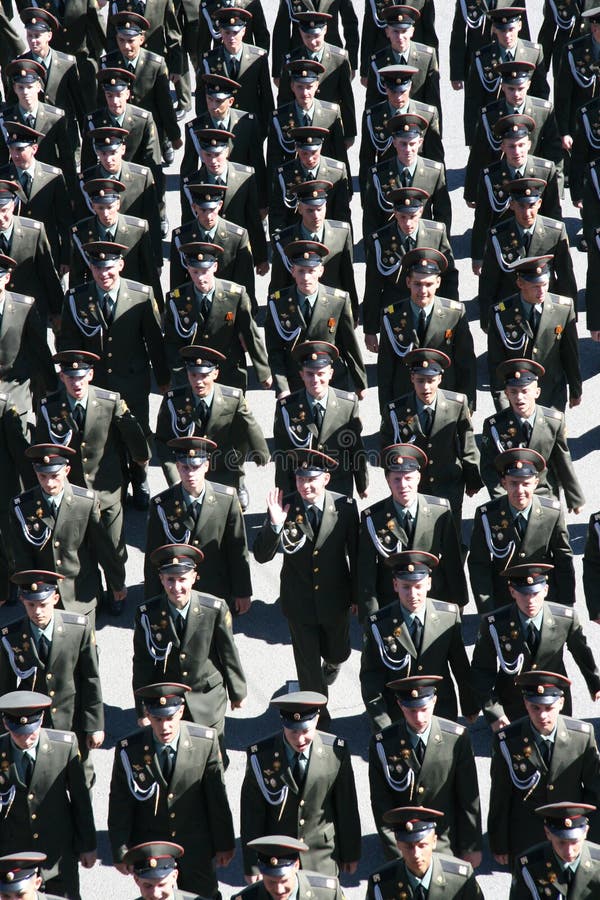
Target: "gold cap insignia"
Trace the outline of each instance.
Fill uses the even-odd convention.
[[[38,589],[38,584],[36,583],[32,583],[30,587],[30,589],[32,592],[36,592]]]
[[[528,585],[529,584],[533,584],[534,582],[534,581],[533,577],[529,576],[528,576],[526,581]]]
[[[163,696],[159,698],[159,705],[163,706],[166,705],[167,701],[167,698]]]
[[[537,690],[538,695],[542,695],[544,692],[544,688],[542,685],[538,685]]]
[[[26,716],[21,716],[19,720],[20,724],[23,725],[27,724],[28,720]]]
[[[294,721],[298,721],[301,719],[301,715],[299,712],[295,712],[293,716]]]
[[[572,820],[571,818],[567,818],[564,820],[564,824],[566,828],[571,828],[573,824]]]
[[[407,566],[407,571],[412,572],[414,572],[415,568],[413,564],[412,563]]]
[[[152,868],[156,868],[158,863],[157,864],[157,859],[153,857],[152,857],[148,859],[148,865]]]
[[[50,462],[50,457],[46,455],[46,456],[43,457],[43,461],[45,464],[49,464]]]
[[[516,468],[522,468],[523,466],[523,462],[521,461],[517,461],[516,464]]]
[[[269,861],[270,865],[273,866],[277,866],[277,865],[279,861],[277,857],[271,857]]]
[[[418,691],[417,689],[413,689],[411,692],[411,697],[416,698],[418,697]]]
[[[413,830],[413,823],[411,822],[407,822],[405,826],[406,831],[408,832],[412,832]]]

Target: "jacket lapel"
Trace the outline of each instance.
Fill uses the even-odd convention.
[[[36,788],[37,785],[48,784],[51,780],[49,771],[51,763],[52,753],[52,748],[51,743],[47,737],[46,730],[42,728],[40,732],[40,737],[37,747],[35,763],[29,787],[30,793],[37,793]]]
[[[318,436],[321,443],[324,443],[327,439],[335,430],[337,426],[336,420],[339,407],[338,401],[334,391],[329,388],[327,396],[327,403],[320,431]]]
[[[430,598],[426,599],[426,613],[421,646],[420,656],[428,649],[438,636],[438,629],[440,618]]]
[[[331,533],[337,522],[337,515],[334,501],[330,493],[326,491],[321,522],[315,544],[315,548],[320,548],[325,542]]]

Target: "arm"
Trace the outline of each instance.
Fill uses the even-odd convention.
[[[555,441],[548,462],[548,467],[555,475],[564,492],[566,505],[569,510],[578,509],[584,505],[585,498],[575,472],[567,441],[565,420],[563,415],[555,436]]]
[[[358,21],[352,0],[343,0],[340,4],[340,15],[343,27],[345,47],[348,53],[350,68],[352,71],[356,71],[358,67],[359,36]]]
[[[267,804],[258,786],[248,758],[245,774],[241,789],[240,806],[240,837],[242,846],[244,870],[246,876],[252,875],[256,876],[260,875],[257,863],[256,851],[246,845],[254,839],[266,835],[270,830],[270,825]]]
[[[160,323],[160,319],[158,309],[154,295],[151,288],[143,310],[142,317],[142,326],[143,336],[156,381],[159,387],[166,387],[170,381],[170,375]]]
[[[366,370],[363,362],[362,355],[355,332],[349,295],[347,295],[341,312],[336,337],[336,342],[341,356],[345,361],[352,381],[358,394],[366,390],[368,386]]]
[[[551,537],[549,549],[554,569],[554,578],[557,590],[557,597],[562,604],[569,605],[574,605],[576,597],[576,585],[572,550],[562,511],[558,515]]]
[[[483,529],[480,509],[476,510],[468,560],[468,566],[472,592],[479,612],[487,611],[494,608],[493,568]]]
[[[480,703],[472,684],[470,663],[466,654],[459,613],[457,617],[452,633],[448,661],[458,688],[462,713],[466,717],[477,716],[480,710]]]
[[[492,726],[505,716],[504,709],[499,699],[496,684],[498,676],[498,667],[496,653],[489,631],[489,623],[486,617],[482,617],[473,653],[471,664],[471,682],[477,694],[487,722]]]
[[[252,361],[257,378],[263,385],[271,379],[271,372],[267,352],[262,336],[255,321],[252,316],[250,298],[244,288],[238,308],[236,319],[241,335],[244,339],[245,347]]]
[[[73,849],[77,855],[87,853],[94,854],[97,845],[96,832],[90,794],[85,782],[85,777],[78,750],[77,738],[73,733],[72,742],[69,748],[69,755],[66,767],[66,785],[68,790],[75,843]]]
[[[332,797],[335,824],[336,842],[340,865],[354,863],[360,859],[361,851],[361,831],[360,820],[354,774],[352,768],[350,753],[345,747],[341,757],[338,773],[333,786]]]
[[[217,653],[222,665],[222,669],[227,692],[232,705],[236,703],[241,704],[247,695],[247,685],[240,658],[235,643],[231,625],[232,619],[226,603],[222,601],[214,634]],[[216,844],[217,849],[224,850],[234,845],[224,845]],[[251,591],[238,595],[247,597]]]
[[[490,793],[490,804],[488,818],[488,835],[491,851],[495,857],[507,855],[510,850],[510,841],[509,837],[511,808],[513,803],[513,786],[509,776],[506,763],[500,752],[499,741],[497,737],[493,739],[490,775],[491,782]]]
[[[221,546],[225,556],[231,582],[231,589],[233,597],[250,597],[252,593],[252,587],[247,540],[243,515],[236,496],[232,496],[226,526]]]
[[[392,677],[391,673],[384,665],[381,659],[371,631],[371,623],[368,619],[364,624],[360,674],[361,693],[365,707],[370,719],[373,731],[379,731],[392,723],[387,708],[387,704],[384,694],[385,685]]]
[[[489,419],[485,419],[483,426],[481,445],[480,468],[482,479],[492,499],[504,493],[500,485],[500,481],[498,473],[494,465],[494,460],[499,451],[497,446],[492,436]]]
[[[88,622],[85,627],[75,676],[79,710],[83,732],[88,735],[104,730],[104,716],[98,659],[98,651],[93,630]]]
[[[460,447],[460,455],[466,491],[470,496],[478,492],[484,485],[480,474],[479,463],[479,452],[476,445],[475,438],[466,400],[464,400],[457,426],[457,430]]]
[[[125,446],[135,462],[147,462],[151,456],[151,451],[145,436],[139,423],[127,406],[124,400],[119,399],[116,404],[113,418],[113,422]]]
[[[108,814],[108,830],[114,864],[121,862],[130,844],[133,832],[135,811],[135,801],[129,790],[125,773],[120,758],[120,744],[116,745],[110,787]]]
[[[456,813],[457,835],[455,839],[456,843],[456,852],[459,857],[468,854],[479,852],[482,848],[482,828],[479,790],[476,765],[468,730],[465,729],[458,742],[456,773],[454,788],[455,797],[454,806]]]
[[[214,731],[212,748],[199,783],[204,800],[204,807],[208,816],[208,830],[212,836],[213,849],[218,852],[233,851],[235,846],[235,839],[232,815],[223,778],[223,770],[216,731]]]
[[[443,557],[438,570],[439,580],[438,584],[443,584],[445,589],[444,593],[437,591],[436,596],[446,596],[462,608],[467,605],[469,600],[460,541],[452,513],[448,508],[442,518],[442,533],[440,545],[443,549]]]
[[[592,699],[595,699],[595,695],[600,691],[600,674],[592,651],[587,641],[576,612],[574,610],[567,637],[567,646],[585,680]]]
[[[102,523],[98,498],[94,494],[94,500],[90,512],[86,540],[93,546],[99,562],[103,569],[108,585],[113,591],[120,590],[125,587],[126,579],[125,564],[118,547],[113,544],[109,533]]]

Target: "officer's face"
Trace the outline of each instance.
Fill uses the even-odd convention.
[[[533,227],[541,205],[541,198],[534,203],[521,203],[511,199],[509,204],[517,222],[522,228],[527,229]]]
[[[15,200],[11,200],[0,204],[0,230],[7,230],[12,224],[14,216]]]
[[[415,272],[411,272],[407,277],[407,283],[410,293],[410,299],[420,308],[424,308],[430,305],[433,301],[441,283],[441,276]]]
[[[600,23],[591,23],[590,28],[593,39],[596,43],[600,43]]]
[[[395,52],[404,53],[408,50],[409,46],[414,34],[414,26],[402,29],[397,29],[390,26],[386,26],[385,33],[392,47]]]
[[[330,479],[330,475],[327,471],[318,475],[313,476],[295,475],[296,485],[296,489],[306,503],[310,505],[316,502],[323,496]]]
[[[132,60],[136,59],[143,45],[145,37],[144,34],[134,35],[127,35],[117,32],[116,38],[118,47],[121,54],[126,60]]]
[[[14,744],[21,750],[25,750],[35,746],[39,739],[42,723],[40,720],[40,725],[32,732],[28,734],[18,734],[10,733],[10,737]],[[5,730],[10,731],[6,726],[6,720],[4,720],[5,726]]]
[[[301,30],[300,33],[301,38],[304,45],[311,53],[317,53],[322,49],[325,42],[327,28],[325,25],[317,34],[310,34],[306,33]]]
[[[405,137],[401,135],[393,135],[393,144],[398,158],[402,165],[410,167],[415,163],[424,140],[421,136]]]
[[[523,300],[534,305],[541,303],[544,299],[548,290],[549,284],[549,278],[545,278],[538,282],[532,282],[517,276],[517,285],[520,291]]]
[[[519,386],[514,386],[510,385],[505,387],[505,394],[513,411],[521,418],[529,418],[533,413],[535,409],[535,403],[541,392],[537,380],[528,384]]]
[[[220,34],[225,48],[231,55],[236,55],[240,52],[246,31],[246,27],[245,26],[236,31],[233,31],[225,29],[221,30]]]
[[[208,293],[213,289],[217,267],[216,261],[210,267],[204,268],[199,268],[189,265],[187,269],[194,287],[201,293]]]
[[[507,162],[514,168],[519,168],[524,165],[531,148],[531,141],[529,137],[522,137],[515,139],[506,139],[501,142],[501,148],[505,155]]]
[[[429,576],[417,581],[409,581],[402,578],[394,577],[393,582],[394,589],[402,606],[411,614],[422,608],[426,600],[427,594],[431,587],[431,579]]]
[[[317,80],[308,83],[291,80],[291,88],[297,103],[301,109],[309,109],[313,104],[314,100],[319,84]]]
[[[315,206],[310,205],[300,202],[298,208],[300,214],[305,228],[312,232],[319,232],[321,229],[326,216],[326,204]]]
[[[99,221],[105,228],[112,227],[117,221],[120,208],[120,200],[117,200],[108,205],[92,203],[92,208]]]
[[[513,85],[503,84],[502,89],[508,106],[519,107],[525,102],[528,92],[530,84],[530,80],[528,80],[520,85]]]
[[[327,393],[329,385],[333,376],[333,368],[330,364],[320,369],[316,370],[309,368],[303,367],[299,373],[308,394],[316,399],[320,399]]]
[[[192,204],[192,210],[201,227],[206,231],[211,230],[216,224],[216,223],[223,204],[221,200],[216,208],[207,208],[196,204]]]
[[[177,882],[177,870],[173,870],[164,878],[159,880],[151,879],[143,879],[134,874],[134,880],[139,889],[141,896],[144,900],[170,900],[173,898]]]
[[[18,100],[19,105],[24,109],[30,111],[36,109],[39,101],[39,94],[42,89],[42,84],[38,81],[30,83],[14,83],[13,87]]]
[[[203,149],[200,150],[200,159],[210,173],[214,175],[222,175],[226,168],[228,155],[228,149],[225,148],[217,153],[211,152],[210,153]]]
[[[293,867],[283,876],[276,877],[264,874],[262,883],[269,896],[275,900],[287,900],[293,894],[296,889],[297,883],[296,871],[299,867],[299,861],[296,861]]]
[[[97,266],[92,262],[90,266],[93,279],[100,289],[105,292],[117,287],[119,280],[120,274],[124,266],[124,260],[122,259],[113,260],[110,265],[101,267]]]
[[[409,870],[418,877],[424,875],[428,870],[431,864],[433,852],[437,842],[437,838],[434,832],[417,842],[409,842],[397,841],[397,846],[406,865]]]
[[[560,697],[555,704],[547,705],[537,704],[528,700],[524,700],[524,704],[528,715],[534,728],[542,735],[548,735],[552,733],[556,726],[558,717],[564,705],[564,697]]]
[[[219,99],[207,92],[206,95],[206,103],[209,112],[214,119],[220,120],[225,119],[228,114],[229,110],[233,105],[234,101],[234,97],[230,96],[223,99]]]
[[[519,20],[508,29],[504,30],[492,26],[492,35],[495,36],[498,42],[503,48],[508,49],[514,48],[517,42],[521,28],[521,21]]]
[[[551,844],[554,853],[562,860],[566,863],[571,863],[578,859],[581,854],[584,841],[587,835],[589,829],[587,827],[584,836],[576,840],[569,840],[557,837],[546,827],[544,827],[546,838]]]
[[[11,160],[17,168],[24,169],[28,169],[32,165],[38,150],[39,144],[35,143],[24,146],[9,145],[8,148]]]
[[[538,478],[533,476],[526,478],[522,478],[511,476],[505,476],[501,478],[501,483],[507,494],[509,503],[515,510],[524,510],[529,506],[539,482]]]
[[[22,596],[20,598],[28,618],[34,624],[41,629],[44,629],[50,622],[53,616],[53,611],[59,600],[59,595],[56,591],[52,596],[41,601],[35,600],[25,600]]]
[[[417,498],[418,488],[421,476],[419,470],[412,470],[408,472],[397,472],[395,471],[386,473],[386,477],[393,499],[402,506],[411,506]]]
[[[43,58],[47,56],[49,51],[52,38],[52,31],[43,31],[41,32],[33,28],[26,28],[26,38],[29,49],[32,53]]]
[[[63,491],[70,470],[70,466],[66,465],[60,468],[57,472],[44,472],[36,471],[38,482],[43,491],[49,496],[55,497]]]
[[[0,892],[0,900],[35,900],[39,896],[37,892],[41,886],[42,882],[41,876],[35,875],[20,884],[19,892],[6,893]]]
[[[394,210],[394,216],[399,229],[404,235],[414,235],[418,228],[420,219],[422,218],[423,210],[422,209],[410,213]]]
[[[177,574],[173,573],[159,573],[159,577],[162,585],[171,603],[178,608],[183,608],[189,601],[193,587],[195,583],[197,574],[193,568],[192,570]]]
[[[80,400],[86,397],[88,393],[89,385],[93,378],[94,373],[93,369],[89,369],[84,375],[75,377],[63,371],[59,372],[59,378],[63,384],[69,396],[76,400]]]
[[[205,479],[209,466],[209,462],[205,461],[201,466],[191,467],[180,461],[176,461],[176,467],[183,487],[191,496],[198,497],[204,488]]]
[[[178,735],[180,728],[180,722],[183,715],[184,708],[182,705],[171,717],[159,717],[148,714],[149,721],[155,738],[161,743],[170,743]]]
[[[286,741],[295,752],[304,752],[310,745],[314,739],[317,728],[318,720],[318,715],[308,725],[304,730],[298,731],[284,727],[283,730]]]
[[[121,144],[114,148],[100,149],[96,149],[96,153],[100,164],[105,170],[111,174],[115,174],[121,171],[122,162],[126,149],[125,144]]]
[[[322,145],[319,145],[311,149],[298,149],[297,153],[302,166],[307,170],[313,170],[319,165],[320,161]]]
[[[107,106],[111,114],[116,117],[125,113],[126,104],[130,98],[130,91],[128,87],[123,90],[118,92],[105,92],[105,98]]]
[[[526,618],[533,618],[541,611],[544,601],[548,595],[549,585],[545,584],[542,590],[537,593],[531,594],[523,593],[518,591],[515,585],[509,582],[509,589],[511,596],[520,610]]]
[[[399,703],[400,708],[408,726],[417,734],[422,734],[429,728],[434,711],[437,698],[435,696],[423,706],[416,708]]]
[[[320,264],[314,267],[296,265],[292,265],[291,272],[300,293],[304,294],[308,296],[313,294],[318,290],[319,282],[324,270],[323,265]]]
[[[418,374],[411,374],[411,379],[416,395],[421,402],[428,405],[434,400],[438,389],[442,379],[441,375],[430,376]]]
[[[410,99],[410,90],[411,86],[409,82],[409,86],[400,92],[387,86],[386,89],[387,100],[394,109],[402,109],[407,105]]]
[[[213,389],[214,384],[218,377],[219,371],[216,367],[212,371],[204,373],[188,369],[187,371],[188,381],[195,396],[202,398],[209,396]]]

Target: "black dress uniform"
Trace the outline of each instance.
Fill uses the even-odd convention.
[[[438,62],[436,50],[431,46],[411,40],[407,51],[403,54],[395,52],[389,42],[381,49],[371,54],[367,79],[366,98],[367,108],[385,97],[385,89],[378,71],[388,66],[407,65],[418,70],[412,80],[412,98],[426,104],[434,106],[441,115],[440,80]],[[392,7],[382,11],[388,25],[399,17],[405,17],[405,11],[398,13]]]
[[[320,156],[316,167],[310,171],[305,169],[298,157],[277,167],[274,172],[269,203],[269,228],[272,236],[276,230],[291,226],[298,220],[296,215],[298,199],[293,187],[304,182],[317,180],[331,183],[333,187],[328,190],[326,216],[328,220],[336,220],[351,223],[351,215],[349,201],[351,190],[348,179],[348,172],[344,163],[338,160]],[[306,128],[293,130],[296,150],[300,147],[305,149],[313,145],[315,138],[310,133],[305,136]]]
[[[344,739],[317,730],[310,746],[308,764],[302,774],[300,762],[292,764],[294,755],[281,730],[252,744],[247,750],[247,765],[241,791],[241,836],[245,874],[259,874],[256,850],[248,845],[255,838],[279,832],[303,840],[310,849],[302,854],[301,866],[327,876],[336,875],[340,864],[358,861],[361,851],[361,832],[355,784],[350,751]],[[294,730],[303,729],[326,703],[325,696],[311,692],[297,692],[272,699],[271,704],[282,709],[282,727]]]
[[[182,73],[182,36],[176,16],[173,0],[148,0],[142,4],[129,0],[113,0],[110,6],[110,11],[113,15],[119,12],[137,12],[141,9],[150,26],[145,30],[144,41],[144,48],[164,58],[170,75]],[[117,46],[116,42],[115,23],[110,21],[107,28],[107,44],[110,51]]]
[[[563,50],[566,44],[572,39],[587,33],[589,29],[588,20],[582,18],[582,12],[593,9],[597,5],[594,0],[567,0],[559,6],[552,0],[544,0],[543,19],[538,36],[538,41],[542,45],[544,53],[544,62],[548,72],[552,66],[553,75],[556,81]]]
[[[352,71],[358,70],[358,58],[359,38],[358,21],[353,3],[348,0],[319,0],[318,4],[310,0],[294,0],[291,6],[284,0],[280,0],[273,32],[272,63],[272,78],[279,78],[285,55],[300,42],[296,13],[313,12],[326,13],[332,17],[328,22],[328,35],[329,42],[339,47],[345,46]],[[343,44],[340,33],[340,19],[343,26],[344,38]]]
[[[389,42],[385,33],[386,22],[382,15],[387,3],[383,0],[375,0],[371,3],[367,0],[361,30],[360,59],[360,79],[368,77],[370,57]],[[439,42],[435,26],[435,0],[413,0],[411,7],[421,13],[415,24],[414,39],[437,50]]]
[[[201,0],[199,9],[191,0],[181,0],[181,11],[179,15],[180,21],[185,20],[183,31],[185,48],[186,31],[196,25],[197,38],[193,45],[196,49],[197,58],[219,41],[220,35],[213,20],[213,13],[223,8],[222,0]],[[246,22],[245,38],[247,43],[259,46],[269,52],[271,39],[271,35],[267,25],[261,0],[236,0],[236,8],[247,10],[253,17]],[[192,51],[188,50],[192,60],[197,66],[197,59],[195,60]]]

